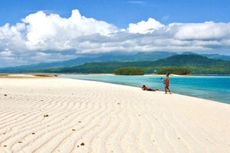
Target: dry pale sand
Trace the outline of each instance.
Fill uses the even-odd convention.
[[[206,100],[173,94],[171,95],[165,95],[161,92],[147,92],[137,88],[125,86],[108,84],[104,83],[57,78],[38,78],[30,79],[0,78],[0,153],[230,153],[230,105],[213,102]]]
[[[53,77],[57,77],[57,75],[45,74],[0,74],[0,78],[42,78]]]

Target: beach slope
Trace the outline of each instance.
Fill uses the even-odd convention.
[[[153,92],[143,91],[139,88],[89,81],[84,81],[52,77],[50,78],[0,78],[0,153],[230,153],[230,105],[176,94],[166,95],[162,92]]]

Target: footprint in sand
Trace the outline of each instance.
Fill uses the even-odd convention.
[[[83,142],[79,145],[84,146],[85,144]]]
[[[46,114],[45,113],[44,117],[48,117],[50,115]]]

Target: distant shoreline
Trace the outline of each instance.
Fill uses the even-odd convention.
[[[152,74],[136,75],[116,75],[112,73],[58,73],[56,74],[63,75],[90,75],[105,76],[166,76],[163,74]],[[229,76],[230,78],[230,74],[222,74],[224,75],[220,74],[222,75],[216,74],[194,74],[194,75],[192,74],[188,75],[184,75],[170,74],[172,76],[176,76],[180,77],[180,76],[184,77],[189,76],[187,77],[204,76]]]
[[[0,78],[15,78],[13,77],[20,78],[26,78],[43,77],[56,77],[64,75],[87,75],[104,76],[158,76],[163,77],[166,75],[162,74],[158,74],[152,73],[154,74],[135,75],[118,75],[111,73],[0,73]],[[210,77],[214,76],[219,77],[217,76],[224,77],[230,77],[230,74],[198,74],[182,75],[174,74],[170,74],[170,76],[181,77],[196,77],[196,76],[200,77],[204,76],[205,77]]]
[[[0,78],[48,78],[57,77],[57,75],[45,74],[0,74]]]

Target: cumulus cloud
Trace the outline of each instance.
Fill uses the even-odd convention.
[[[230,38],[230,23],[218,23],[210,22],[207,22],[203,23],[195,23],[178,25],[179,26],[179,30],[178,31],[175,35],[175,37],[179,39],[196,40],[218,40],[223,39]]]
[[[165,26],[158,21],[152,18],[150,18],[146,21],[142,21],[138,23],[133,23],[129,24],[128,31],[131,33],[138,33],[142,34],[151,33],[154,31],[160,30],[161,29],[165,27]]]
[[[81,15],[78,10],[73,10],[72,15],[68,18],[63,18],[56,14],[52,14],[48,15],[41,11],[30,15],[26,17],[23,21],[27,26],[26,43],[27,47],[31,49],[43,49],[41,50],[54,49],[61,50],[66,49],[70,49],[73,47],[71,44],[75,43],[78,38],[86,36],[98,34],[104,36],[108,36],[112,33],[117,31],[116,27],[103,21],[99,21],[92,18],[87,18]]]
[[[130,23],[126,29],[121,29],[112,24],[106,22],[83,16],[78,10],[73,10],[71,16],[66,18],[54,13],[50,13],[39,11],[28,15],[18,23],[14,25],[7,24],[0,26],[0,55],[1,65],[7,66],[11,65],[26,64],[37,62],[43,62],[68,59],[73,58],[80,54],[90,54],[121,51],[131,52],[168,51],[192,51],[196,52],[218,50],[218,49],[229,50],[230,48],[230,23],[217,23],[213,22],[195,23],[173,23],[166,25],[153,18],[150,18],[146,21],[141,21],[137,23]]]

